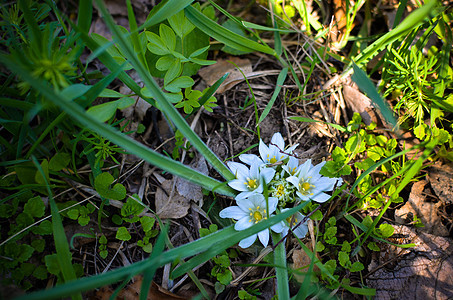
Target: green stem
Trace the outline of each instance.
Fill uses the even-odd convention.
[[[287,269],[286,258],[285,242],[279,243],[281,239],[281,234],[276,233],[272,232],[272,236],[274,244],[278,244],[274,250],[274,261],[276,273],[277,281],[277,294],[279,299],[290,299],[289,286],[289,282]]]

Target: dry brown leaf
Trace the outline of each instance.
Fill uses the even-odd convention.
[[[203,206],[203,197],[202,188],[198,185],[191,183],[188,181],[177,176],[176,180],[176,184],[177,190],[180,195],[199,204],[200,207]],[[205,175],[208,175],[208,167],[204,158],[201,155],[200,158],[194,161],[190,165],[190,167],[199,172]]]
[[[367,279],[367,285],[371,288],[375,288],[376,292],[375,299],[452,299],[453,295],[453,244],[450,238],[437,236],[422,232],[418,232],[406,226],[394,226],[396,235],[405,237],[404,241],[396,241],[399,243],[415,243],[416,247],[405,249],[398,248],[387,244],[380,245],[382,250],[378,258],[373,260],[369,266],[370,274]],[[401,259],[392,261],[393,264],[389,264],[388,255],[388,251],[396,252],[400,250],[400,255],[393,257]]]
[[[188,212],[189,207],[190,209],[190,200],[186,198],[179,194],[179,193],[174,185],[173,180],[167,180],[157,174],[153,174],[156,178],[161,184],[161,186],[157,188],[155,196],[156,214],[161,218],[171,218],[175,219],[184,217]]]
[[[140,275],[134,277],[131,284],[122,289],[119,293],[117,299],[139,299],[143,277]],[[164,289],[153,281],[151,284],[149,292],[147,298],[149,300],[180,300],[185,298],[172,293]],[[114,291],[111,287],[104,287],[97,291],[93,294],[88,296],[88,299],[97,299],[104,300],[110,299]]]
[[[361,116],[365,124],[368,125],[372,122],[377,123],[378,121],[377,117],[374,111],[371,100],[358,90],[356,86],[352,87],[348,85],[343,85],[343,94],[345,101],[350,108],[354,112],[358,112]]]
[[[229,72],[230,74],[222,84],[217,90],[217,93],[222,93],[230,89],[235,85],[244,80],[244,77],[241,73],[230,61],[236,64],[241,70],[247,78],[249,77],[252,72],[252,66],[250,60],[246,59],[241,59],[237,57],[232,57],[227,60],[219,60],[216,64],[203,68],[199,71],[199,75],[205,80],[208,85],[213,85],[216,81]]]
[[[447,164],[443,164],[439,161],[429,168],[428,176],[431,186],[435,193],[439,198],[441,202],[446,203],[453,204],[453,163]]]
[[[208,85],[212,85],[219,79],[227,73],[231,73],[229,75],[222,84],[216,91],[218,93],[223,93],[231,88],[237,84],[245,80],[244,74],[247,79],[254,78],[264,76],[275,75],[279,74],[280,70],[256,71],[257,72],[252,71],[252,65],[249,59],[241,59],[237,57],[231,57],[230,59],[224,60],[218,60],[216,64],[203,68],[199,72],[200,76],[205,80]],[[231,63],[229,61],[233,62],[240,68],[244,75],[240,71]]]
[[[295,272],[307,272],[310,264],[311,263],[311,259],[303,249],[298,249],[294,251],[292,255],[293,265],[294,270],[298,270]],[[297,281],[301,283],[304,281],[305,276],[297,273],[293,273]],[[318,272],[319,268],[315,265],[314,264],[313,269],[314,272]],[[311,248],[310,244],[309,242],[305,244],[309,249]],[[316,256],[318,256],[317,253]]]
[[[415,216],[420,219],[424,226],[417,228],[417,231],[422,231],[439,236],[448,236],[449,233],[447,229],[442,223],[441,219],[437,214],[439,207],[442,203],[440,202],[435,203],[427,201],[426,197],[423,194],[424,188],[428,182],[423,180],[413,184],[409,198],[405,205],[395,211],[395,218],[397,222],[404,224],[408,222],[412,222]]]

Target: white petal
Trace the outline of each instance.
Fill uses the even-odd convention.
[[[265,207],[265,199],[263,195],[261,194],[254,194],[248,197],[250,198],[247,198],[251,201],[252,205],[249,207],[252,207],[252,209],[258,206],[264,207],[262,206],[264,205]]]
[[[247,248],[251,246],[255,241],[257,236],[257,234],[255,234],[251,236],[244,239],[239,242],[239,247],[243,248]]]
[[[280,233],[284,231],[286,226],[285,225],[283,221],[280,222],[272,226],[271,227],[272,230],[277,233]]]
[[[256,155],[252,154],[241,154],[239,157],[240,160],[245,163],[249,165],[257,164],[260,165],[265,163]]]
[[[326,161],[322,162],[310,169],[310,170],[307,175],[308,176],[310,176],[314,178],[318,175],[319,177],[319,173],[322,167],[325,165]]]
[[[250,174],[250,178],[254,179],[258,179],[259,181],[260,171],[259,165],[255,164],[252,164],[250,169],[249,176]]]
[[[260,242],[264,245],[262,246],[267,247],[269,240],[269,233],[268,229],[266,229],[258,233],[258,235]]]
[[[266,168],[262,170],[260,175],[264,178],[265,183],[267,184],[272,180],[274,176],[276,171],[274,169],[270,168]]]
[[[331,196],[327,194],[320,192],[322,193],[316,194],[318,195],[310,196],[309,198],[316,202],[321,203],[323,203],[330,199]]]
[[[314,184],[316,188],[315,190],[326,191],[331,191],[333,188],[337,180],[336,178],[331,178],[323,177],[321,178],[315,182],[312,182],[313,186]]]
[[[295,176],[291,176],[286,179],[286,180],[292,184],[297,188],[298,188],[299,182],[299,178]]]
[[[243,198],[245,199],[236,199],[237,206],[238,205],[241,209],[242,211],[248,214],[249,214],[249,208],[252,208],[253,210],[254,204],[255,203],[248,198]]]
[[[236,177],[236,178],[247,177],[249,171],[247,167],[244,165],[240,163],[234,162],[228,162],[227,164],[230,169],[232,172]]]
[[[238,191],[248,191],[248,189],[244,181],[245,180],[235,179],[229,182],[228,183],[229,186]]]
[[[278,198],[274,197],[270,197],[268,198],[269,210],[269,214],[272,214],[276,209],[278,202]]]
[[[281,133],[278,132],[274,134],[271,140],[271,143],[276,145],[282,152],[284,149],[284,140],[281,134]]]
[[[250,221],[250,216],[247,216],[242,218],[234,225],[234,229],[238,231],[244,230],[252,226],[254,223]]]
[[[306,223],[302,223],[304,224],[301,224],[293,231],[296,236],[300,239],[306,236],[306,235],[308,231],[308,227]]]
[[[238,201],[245,199],[251,196],[252,195],[256,194],[256,192],[254,191],[245,191],[243,192],[242,192],[235,197],[235,200]]]
[[[245,216],[245,214],[243,210],[242,210],[237,206],[231,206],[233,207],[228,207],[219,212],[219,216],[222,218],[232,218],[237,220]]]
[[[260,138],[259,147],[259,151],[261,158],[265,164],[266,163],[267,163],[268,156],[271,154],[269,149]]]
[[[306,177],[306,176],[308,172],[312,166],[311,163],[311,159],[308,159],[306,162],[299,166],[298,171],[297,171],[299,174],[299,178]]]
[[[310,198],[302,194],[298,191],[296,193],[300,200],[305,201],[309,201],[310,199]]]

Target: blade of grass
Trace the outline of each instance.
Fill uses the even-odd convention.
[[[88,33],[91,26],[92,18],[92,8],[93,10],[92,4],[92,0],[80,0],[79,2],[78,19],[77,23],[79,27],[83,32]]]
[[[371,58],[378,54],[385,46],[390,44],[397,40],[397,39],[405,37],[406,34],[414,28],[421,24],[427,17],[432,16],[437,14],[435,8],[437,5],[437,1],[431,0],[433,1],[426,1],[425,5],[419,8],[413,12],[407,17],[396,27],[391,31],[386,34],[369,46],[361,53],[354,59],[356,64],[359,66],[361,66],[368,62]],[[352,70],[349,69],[343,73],[348,73]]]
[[[41,166],[35,157],[32,156],[31,158],[35,166],[38,170],[45,182],[46,187],[50,204],[52,217],[52,230],[54,239],[58,262],[65,282],[70,282],[76,280],[76,275],[72,263],[72,256],[69,250],[69,247],[65,232],[60,215],[47,180],[47,178]],[[75,293],[72,295],[72,299],[82,299],[81,293]]]
[[[56,93],[43,81],[32,77],[27,71],[20,66],[15,64],[7,58],[7,56],[0,55],[0,61],[12,71],[20,76],[50,101],[86,127],[92,130],[121,147],[130,153],[135,155],[162,169],[182,178],[199,185],[209,190],[216,188],[216,192],[229,196],[234,196],[235,192],[230,188],[224,185],[220,182],[166,157],[151,150],[145,146],[119,132],[119,131],[103,123],[101,123],[89,115],[75,103],[70,101],[61,95]]]
[[[248,229],[241,231],[233,231],[236,233],[230,237],[232,238],[227,238],[228,242],[217,239],[213,236],[215,233],[209,235],[203,238],[204,239],[208,238],[212,240],[212,244],[206,250],[206,251],[192,258],[185,263],[176,268],[171,274],[170,278],[176,278],[186,273],[190,270],[202,263],[210,259],[214,256],[243,239],[253,234],[252,231],[247,231],[251,228],[255,228],[255,226],[260,226],[259,228],[263,230],[271,226],[271,224],[268,220],[283,220],[283,216],[289,217],[306,206],[310,202],[305,202],[289,210],[272,217],[266,220],[266,224],[262,221],[253,226]],[[232,239],[234,239],[235,243],[230,244]],[[254,230],[253,233],[259,232]]]
[[[257,51],[276,56],[275,51],[267,45],[263,45],[246,38],[231,31],[221,26],[207,17],[195,8],[188,6],[185,9],[186,17],[197,27],[202,31],[213,38],[225,44],[226,45],[241,51],[250,52]]]
[[[139,300],[145,300],[147,299],[152,280],[156,271],[159,266],[157,265],[153,265],[144,271],[143,281],[142,282],[140,295]],[[168,223],[161,230],[161,232],[153,248],[151,255],[148,259],[153,259],[161,255],[165,247],[165,240],[169,237],[167,236],[168,230]]]
[[[125,52],[125,55],[138,73],[148,89],[154,97],[165,114],[175,125],[190,142],[205,158],[225,179],[230,180],[234,179],[234,176],[231,172],[215,154],[211,151],[191,128],[166,97],[161,89],[150,74],[140,63],[134,51],[126,41],[121,33],[115,25],[111,15],[108,12],[104,4],[100,0],[96,0],[97,5],[103,16],[106,23],[116,38],[118,43]]]
[[[279,74],[277,80],[275,89],[271,98],[265,108],[258,121],[256,125],[257,127],[262,122],[269,113],[277,97],[281,90],[283,84],[286,79],[288,72],[288,68],[283,68],[281,72]]]
[[[317,122],[329,125],[336,129],[337,129],[342,132],[347,132],[347,128],[344,127],[340,125],[327,122],[315,120],[309,118],[301,117],[289,117],[289,119],[290,119],[302,122],[308,122],[317,123]]]
[[[387,123],[391,124],[394,129],[397,125],[397,122],[393,114],[393,112],[388,105],[382,98],[379,94],[374,85],[363,70],[362,70],[353,62],[353,68],[354,72],[352,76],[352,80],[358,85],[359,89],[366,93],[369,98],[370,98],[380,111],[384,117]]]
[[[421,156],[413,163],[409,169],[405,174],[403,179],[398,185],[394,194],[398,195],[406,186],[418,173],[421,169],[424,161],[428,158],[431,153],[433,149],[438,143],[438,139],[433,139],[427,143],[426,147]],[[360,241],[357,247],[351,255],[353,256],[357,254],[362,246],[365,242],[376,226],[392,202],[389,198],[388,201],[380,213],[375,219],[365,234],[364,238]]]
[[[131,4],[131,0],[126,0],[128,15],[130,32],[131,38],[133,45],[133,47],[136,52],[139,59],[143,66],[145,66],[147,70],[149,70],[146,58],[145,57],[145,53],[142,48],[140,44],[139,36],[138,31],[137,24],[134,12]]]
[[[288,274],[286,256],[285,243],[283,242],[277,245],[274,250],[274,264],[276,265],[275,269],[277,280],[277,294],[280,299],[288,299],[290,298]],[[279,234],[272,232],[272,237],[275,245],[281,240],[281,234]]]
[[[84,277],[66,284],[59,285],[51,289],[34,292],[17,298],[17,300],[32,300],[41,299],[46,300],[55,299],[59,299],[77,292],[86,291],[117,282],[125,279],[132,274],[139,274],[151,266],[155,265],[162,266],[177,259],[188,257],[204,252],[210,252],[214,256],[248,236],[255,234],[287,218],[304,207],[308,201],[280,214],[258,223],[247,229],[242,231],[237,231],[231,226],[179,247],[164,252],[160,255],[152,259],[148,259],[120,268],[97,275],[89,277]],[[213,257],[204,256],[204,262]],[[187,269],[189,270],[194,267],[190,267]]]
[[[404,244],[396,244],[389,241],[380,237],[376,236],[375,234],[371,233],[370,236],[375,239],[380,241],[397,247],[404,248],[410,248],[415,246],[415,244],[414,243]],[[367,227],[359,221],[352,216],[352,215],[347,214],[343,216],[347,219],[350,223],[359,228],[364,232],[363,234],[368,231],[368,227]]]

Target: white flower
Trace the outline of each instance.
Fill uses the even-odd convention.
[[[223,209],[219,214],[220,217],[225,218],[233,218],[237,221],[234,227],[237,231],[244,230],[261,221],[267,219],[267,214],[271,215],[276,209],[278,202],[277,198],[271,197],[268,198],[268,212],[266,209],[266,200],[262,194],[254,194],[244,200],[237,201],[238,206],[234,206]],[[269,241],[269,229],[264,230],[240,241],[239,246],[242,248],[247,248],[253,244],[258,236],[258,238],[265,248]],[[281,222],[271,226],[272,230],[278,233],[283,231],[283,226]]]
[[[288,233],[290,228],[291,228],[293,233],[300,239],[302,239],[306,235],[308,231],[308,226],[306,221],[298,226],[299,222],[302,222],[305,217],[305,216],[298,212],[295,213],[295,214],[288,218],[284,221],[284,228],[282,232],[282,236],[285,237]],[[288,210],[290,208],[286,208],[281,210],[282,213]],[[293,228],[297,226],[297,228]]]
[[[342,178],[332,178],[324,177],[319,174],[320,171],[325,162],[323,162],[315,166],[311,165],[311,161],[309,158],[304,164],[300,165],[296,171],[295,176],[291,176],[287,178],[287,181],[291,183],[296,187],[297,191],[296,193],[299,198],[304,201],[312,200],[321,203],[327,201],[331,196],[323,192],[326,191],[331,191],[334,187],[337,182],[339,186],[342,182]]]
[[[228,166],[235,176],[237,178],[231,181],[227,184],[234,189],[241,192],[241,193],[237,195],[235,199],[238,200],[244,199],[254,194],[263,192],[263,183],[268,184],[272,179],[275,173],[275,170],[268,168],[260,168],[257,163],[252,164],[249,170],[245,165],[239,163],[233,162],[229,162]]]
[[[299,145],[297,144],[285,150],[285,144],[283,138],[281,134],[277,132],[272,136],[271,142],[269,146],[265,145],[263,141],[260,138],[259,147],[260,159],[258,156],[251,154],[243,154],[239,156],[240,160],[249,165],[255,164],[259,161],[261,165],[264,165],[274,164],[278,162],[282,161],[288,157],[288,154],[291,154],[294,149]]]
[[[261,158],[266,164],[274,164],[278,162],[282,161],[298,146],[297,144],[285,150],[285,146],[283,138],[281,134],[277,132],[273,136],[270,144],[268,148],[261,139],[259,145],[259,150]]]
[[[284,170],[291,176],[295,175],[297,171],[297,169],[299,165],[299,161],[298,159],[294,157],[290,157],[287,164],[282,167],[283,169]]]

